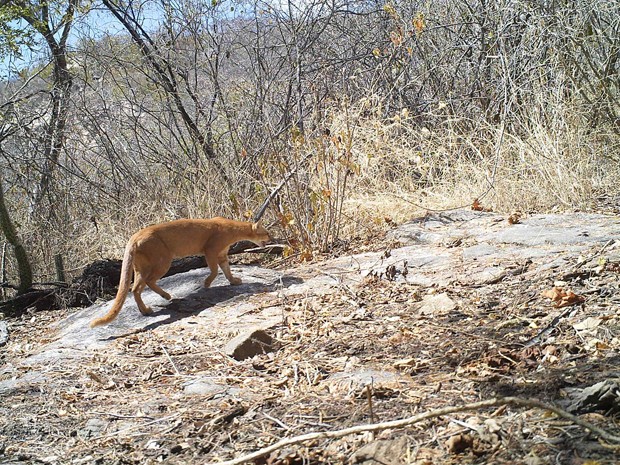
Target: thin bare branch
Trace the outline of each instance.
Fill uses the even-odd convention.
[[[521,407],[536,408],[553,412],[560,417],[568,420],[588,430],[593,434],[606,441],[620,444],[620,438],[580,418],[554,406],[536,400],[513,397],[504,397],[452,407],[437,409],[403,419],[358,426],[333,431],[315,432],[283,439],[272,445],[232,460],[217,462],[211,462],[205,465],[240,465],[264,457],[273,452],[289,446],[295,445],[310,441],[324,439],[333,439],[355,434],[407,427],[426,420],[456,413],[506,405],[513,405]]]

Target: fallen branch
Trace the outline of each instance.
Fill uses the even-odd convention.
[[[403,419],[372,424],[355,426],[339,430],[309,433],[281,440],[272,445],[235,459],[221,462],[212,462],[205,465],[238,465],[258,459],[285,447],[319,439],[332,439],[365,432],[373,432],[388,429],[400,428],[418,423],[425,420],[455,413],[505,405],[514,405],[524,407],[537,408],[550,411],[561,417],[589,430],[594,435],[608,442],[620,444],[620,437],[614,435],[555,406],[536,400],[525,399],[516,397],[502,397],[453,407],[449,407],[433,410]]]
[[[180,376],[181,374],[177,368],[177,367],[166,349],[162,343],[161,347],[165,355],[170,363],[174,369],[177,376]]]
[[[242,253],[261,253],[277,255],[281,255],[283,252],[286,246],[282,244],[273,244],[267,245],[263,247],[258,247],[253,243],[249,241],[242,241],[234,244],[229,250],[228,255],[234,255]]]

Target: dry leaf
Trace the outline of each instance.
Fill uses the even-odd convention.
[[[487,208],[482,206],[480,203],[478,198],[475,198],[472,204],[472,210],[476,211],[491,212],[492,210],[491,208]]]
[[[542,296],[551,299],[555,303],[554,307],[559,308],[574,305],[581,303],[585,301],[584,297],[576,294],[569,290],[565,291],[561,288],[555,287],[553,288],[542,292]]]
[[[603,321],[599,318],[593,317],[588,317],[582,321],[573,325],[573,328],[577,331],[590,330],[594,329],[599,326],[602,322]]]
[[[513,212],[508,218],[508,223],[512,225],[513,224],[519,224],[522,214],[519,212]]]
[[[597,341],[595,345],[596,350],[601,351],[606,350],[610,350],[611,348],[609,345],[601,341]]]
[[[478,198],[474,199],[472,206],[472,210],[478,211],[482,210],[482,206],[481,208]]]
[[[414,19],[412,21],[413,26],[418,34],[422,33],[425,27],[425,18],[423,13],[418,13]]]
[[[313,257],[313,255],[312,251],[308,249],[303,249],[305,250],[301,251],[299,257],[302,262],[312,261]]]
[[[585,302],[585,297],[576,294],[571,291],[568,291],[566,295],[562,298],[561,302],[557,305],[556,305],[558,308],[568,306],[574,305]]]
[[[550,299],[555,302],[561,300],[562,294],[562,289],[560,288],[555,287],[553,288],[542,292],[542,296]]]

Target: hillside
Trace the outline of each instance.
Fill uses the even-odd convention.
[[[169,304],[147,290],[144,299],[155,306],[153,317],[141,317],[130,298],[116,322],[93,331],[87,323],[110,306],[108,301],[89,308],[34,313],[5,321],[10,336],[0,356],[0,463],[100,464],[209,463],[232,460],[291,437],[385,422],[515,395],[525,404],[474,406],[463,412],[450,411],[404,426],[332,437],[321,437],[280,448],[252,462],[274,464],[482,464],[617,464],[617,437],[620,320],[617,313],[620,231],[618,217],[599,214],[526,215],[519,220],[492,213],[461,211],[431,214],[393,228],[384,239],[358,246],[336,258],[291,267],[286,259],[267,268],[255,265],[233,265],[245,283],[231,288],[220,274],[212,289],[201,289],[204,268],[162,279],[161,285],[176,296]],[[543,402],[576,415],[575,422],[527,402]],[[582,389],[605,382],[598,391],[584,397]],[[593,425],[604,431],[589,432],[583,425]],[[259,342],[246,344],[249,335]]]
[[[42,283],[63,281],[55,265],[63,260],[68,281],[96,259],[120,258],[126,239],[143,226],[173,219],[221,216],[237,219],[263,219],[287,247],[287,253],[306,259],[338,250],[341,241],[369,237],[426,211],[471,207],[476,199],[492,211],[533,213],[595,211],[599,198],[619,196],[620,108],[618,47],[620,4],[606,0],[583,2],[443,1],[375,0],[193,0],[185,1],[0,1],[0,174],[0,217],[3,299]]]

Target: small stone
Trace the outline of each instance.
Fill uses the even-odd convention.
[[[96,418],[94,418],[87,421],[85,426],[78,433],[79,436],[83,438],[91,438],[96,437],[101,435],[103,431],[107,428],[108,423],[106,421]]]
[[[434,295],[429,295],[425,296],[419,306],[420,314],[429,316],[434,315],[444,315],[456,308],[456,303],[445,293]]]
[[[620,379],[608,379],[603,381],[582,389],[569,406],[568,411],[574,413],[586,413],[601,410],[611,412],[616,412],[620,411],[620,399],[617,394],[620,389]]]
[[[273,339],[264,329],[255,329],[240,334],[228,342],[223,351],[229,356],[239,361],[243,360],[262,354],[268,353],[274,351]]]
[[[207,380],[197,379],[199,380],[192,381],[184,385],[184,394],[189,395],[197,395],[210,396],[212,397],[219,394],[226,393],[230,386],[210,382]]]
[[[351,464],[370,465],[400,465],[406,463],[405,459],[408,448],[408,440],[404,437],[392,440],[380,440],[372,442],[363,446],[352,455],[350,462]]]
[[[472,448],[473,444],[473,437],[468,434],[458,434],[449,438],[446,442],[446,446],[448,450],[451,454],[459,454],[463,452],[468,449]]]
[[[366,397],[365,390],[367,386],[371,385],[375,392],[380,392],[397,391],[403,388],[407,383],[407,378],[395,372],[376,370],[369,368],[359,367],[361,368],[354,368],[348,371],[334,373],[325,379],[321,384],[327,388],[330,393],[340,393],[349,396],[357,397],[361,396]]]
[[[49,456],[41,458],[39,460],[44,463],[54,463],[58,461],[59,457],[57,456]]]
[[[150,450],[157,450],[161,448],[161,444],[157,441],[152,439],[148,441],[145,447],[145,449]]]

